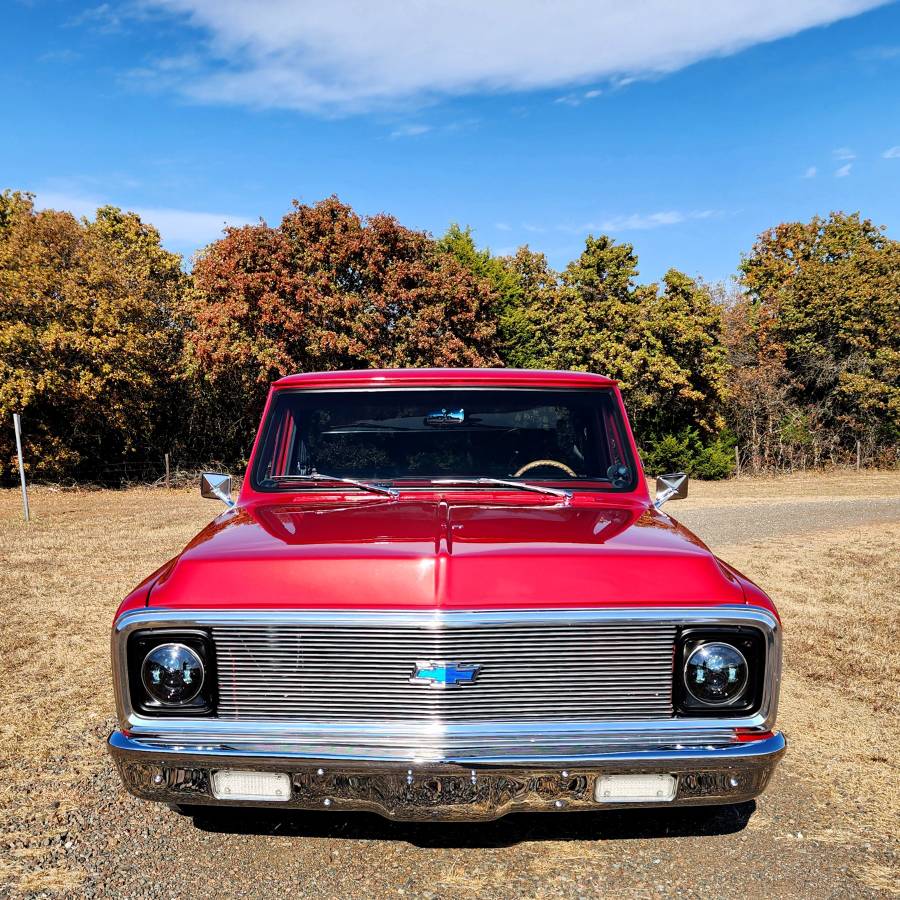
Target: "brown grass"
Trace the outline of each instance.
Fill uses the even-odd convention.
[[[13,854],[17,836],[8,834],[11,820],[34,824],[26,842],[35,847],[56,836],[83,802],[82,787],[105,762],[103,739],[111,723],[112,705],[109,647],[110,622],[120,599],[139,581],[186,542],[217,511],[215,505],[190,492],[145,489],[79,492],[38,489],[31,491],[33,520],[27,528],[21,521],[19,492],[0,490],[0,680],[5,690],[0,716],[0,852],[8,851],[13,884],[23,893],[66,889],[84,875],[76,869],[34,869],[27,856]]]
[[[900,813],[900,562],[900,523],[853,530],[851,534],[824,531],[804,540],[791,539],[716,549],[719,553],[769,591],[778,604],[785,626],[785,675],[779,719],[791,742],[790,769],[816,782],[834,803],[836,812],[827,825],[852,830],[859,811],[841,804],[847,793],[864,804],[869,822],[887,837],[896,827]]]
[[[113,714],[108,645],[110,621],[120,599],[134,584],[179,549],[219,508],[191,491],[148,490],[76,492],[39,489],[32,491],[34,520],[28,528],[21,523],[18,492],[0,490],[0,683],[5,691],[0,712],[0,896],[5,884],[18,893],[73,892],[87,875],[79,865],[52,858],[43,850],[76,822],[86,801],[83,790],[107,765],[103,745]],[[773,594],[786,625],[786,667],[780,721],[792,744],[785,765],[790,789],[804,791],[816,813],[815,839],[839,848],[894,845],[900,805],[900,525],[887,524],[841,532],[828,531],[715,549]],[[691,503],[759,502],[789,497],[898,496],[895,473],[845,474],[693,485]],[[886,856],[868,866],[850,865],[850,874],[873,890],[888,891],[898,878]],[[777,833],[763,800],[749,828]],[[450,870],[441,886],[451,891],[462,874]],[[555,863],[565,865],[564,855],[554,854]]]
[[[787,502],[793,500],[813,501],[818,500],[828,501],[853,498],[895,498],[900,496],[900,470],[853,471],[836,469],[825,472],[802,472],[789,475],[744,477],[712,482],[692,481],[689,486],[688,504],[700,506],[728,505],[738,499],[747,502]]]

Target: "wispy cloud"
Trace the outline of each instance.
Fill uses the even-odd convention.
[[[900,145],[896,145],[889,148],[884,151],[882,155],[886,159],[896,159],[900,158]]]
[[[195,249],[204,246],[219,237],[226,226],[236,227],[250,224],[250,220],[233,214],[197,211],[164,207],[147,207],[115,203],[125,209],[138,213],[143,221],[156,227],[164,242],[182,248]],[[77,216],[93,217],[98,207],[112,202],[98,197],[37,190],[35,204],[40,209],[54,209],[68,211]]]
[[[61,48],[63,49],[50,50],[43,53],[37,57],[37,61],[41,63],[51,63],[67,64],[77,61],[80,57],[80,53],[68,48]]]
[[[883,62],[896,60],[900,59],[900,45],[882,45],[865,48],[859,51],[855,54],[857,58],[866,62]]]
[[[557,97],[553,103],[577,107],[588,101],[595,99],[603,94],[602,90],[598,89],[593,89],[583,92],[573,92]]]
[[[415,138],[428,134],[450,136],[475,129],[480,125],[481,120],[475,117],[472,117],[430,124],[420,122],[406,123],[395,126],[389,133],[390,139]]]
[[[648,213],[634,213],[610,217],[599,221],[588,222],[575,226],[559,226],[559,230],[580,234],[591,233],[613,233],[631,231],[649,230],[662,227],[678,225],[686,222],[709,219],[722,214],[719,210],[709,209],[688,211],[666,210]]]
[[[845,147],[841,147],[833,150],[833,157],[837,160],[841,160],[843,161],[856,159],[856,153],[851,148]]]
[[[390,134],[390,138],[405,138],[421,136],[432,130],[431,126],[422,124],[410,124],[396,127]]]
[[[842,178],[846,177],[850,174],[852,167],[852,163],[847,163],[840,167],[835,171],[834,175],[838,178]]]
[[[93,30],[103,33],[113,33],[119,31],[127,20],[136,14],[137,8],[127,8],[127,5],[117,6],[110,3],[103,3],[85,9],[70,19],[66,24],[70,27],[80,27],[85,26]]]
[[[466,93],[571,88],[591,83],[623,84],[628,79],[666,74],[705,58],[724,55],[848,17],[883,4],[886,0],[763,0],[752,3],[723,3],[719,0],[696,0],[687,6],[664,0],[645,0],[640,4],[624,4],[615,0],[559,0],[553,3],[523,3],[519,0],[457,0],[453,3],[335,0],[325,4],[282,0],[248,4],[245,0],[141,0],[138,7],[144,16],[150,11],[174,18],[180,27],[191,30],[191,43],[202,50],[202,64],[186,72],[168,73],[164,83],[196,101],[308,110],[327,114],[360,111]],[[106,2],[79,16],[82,25],[117,27],[118,7]]]
[[[803,172],[802,178],[807,179],[811,179],[816,177],[818,171],[816,166],[810,166]]]
[[[715,218],[724,215],[724,211],[715,209],[675,210],[670,209],[645,213],[639,212],[609,216],[579,223],[536,224],[532,222],[522,222],[519,227],[522,231],[535,234],[560,233],[574,235],[627,232],[648,230]],[[496,223],[495,228],[502,231],[512,230],[507,223]]]

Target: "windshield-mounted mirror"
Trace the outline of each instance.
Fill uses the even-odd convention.
[[[202,497],[208,499],[216,499],[222,502],[230,508],[235,505],[231,495],[232,488],[230,475],[218,473],[205,472],[201,474],[201,479],[200,484]]]
[[[657,477],[656,482],[656,496],[654,505],[657,509],[670,499],[685,499],[688,495],[688,475],[685,473],[672,473]]]

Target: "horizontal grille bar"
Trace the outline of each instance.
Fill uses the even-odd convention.
[[[378,721],[427,722],[604,721],[671,718],[674,623],[634,622],[496,623],[447,628],[433,625],[384,627],[294,623],[215,625],[212,629],[218,669],[219,718],[238,721]],[[409,680],[420,662],[480,667],[473,682],[444,687]]]

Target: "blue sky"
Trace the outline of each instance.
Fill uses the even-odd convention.
[[[865,0],[755,0],[748,2],[641,0],[456,0],[335,0],[325,3],[302,0],[137,0],[99,5],[58,0],[7,0],[2,7],[0,186],[34,191],[40,204],[88,214],[102,202],[137,210],[160,229],[167,246],[188,256],[216,236],[225,222],[278,221],[294,197],[310,203],[334,192],[364,215],[387,210],[407,225],[440,234],[451,221],[471,225],[479,244],[504,253],[526,242],[560,268],[579,253],[588,232],[605,232],[636,245],[643,280],[657,279],[672,265],[710,280],[728,278],[760,230],[785,220],[856,209],[900,238],[900,4]]]

